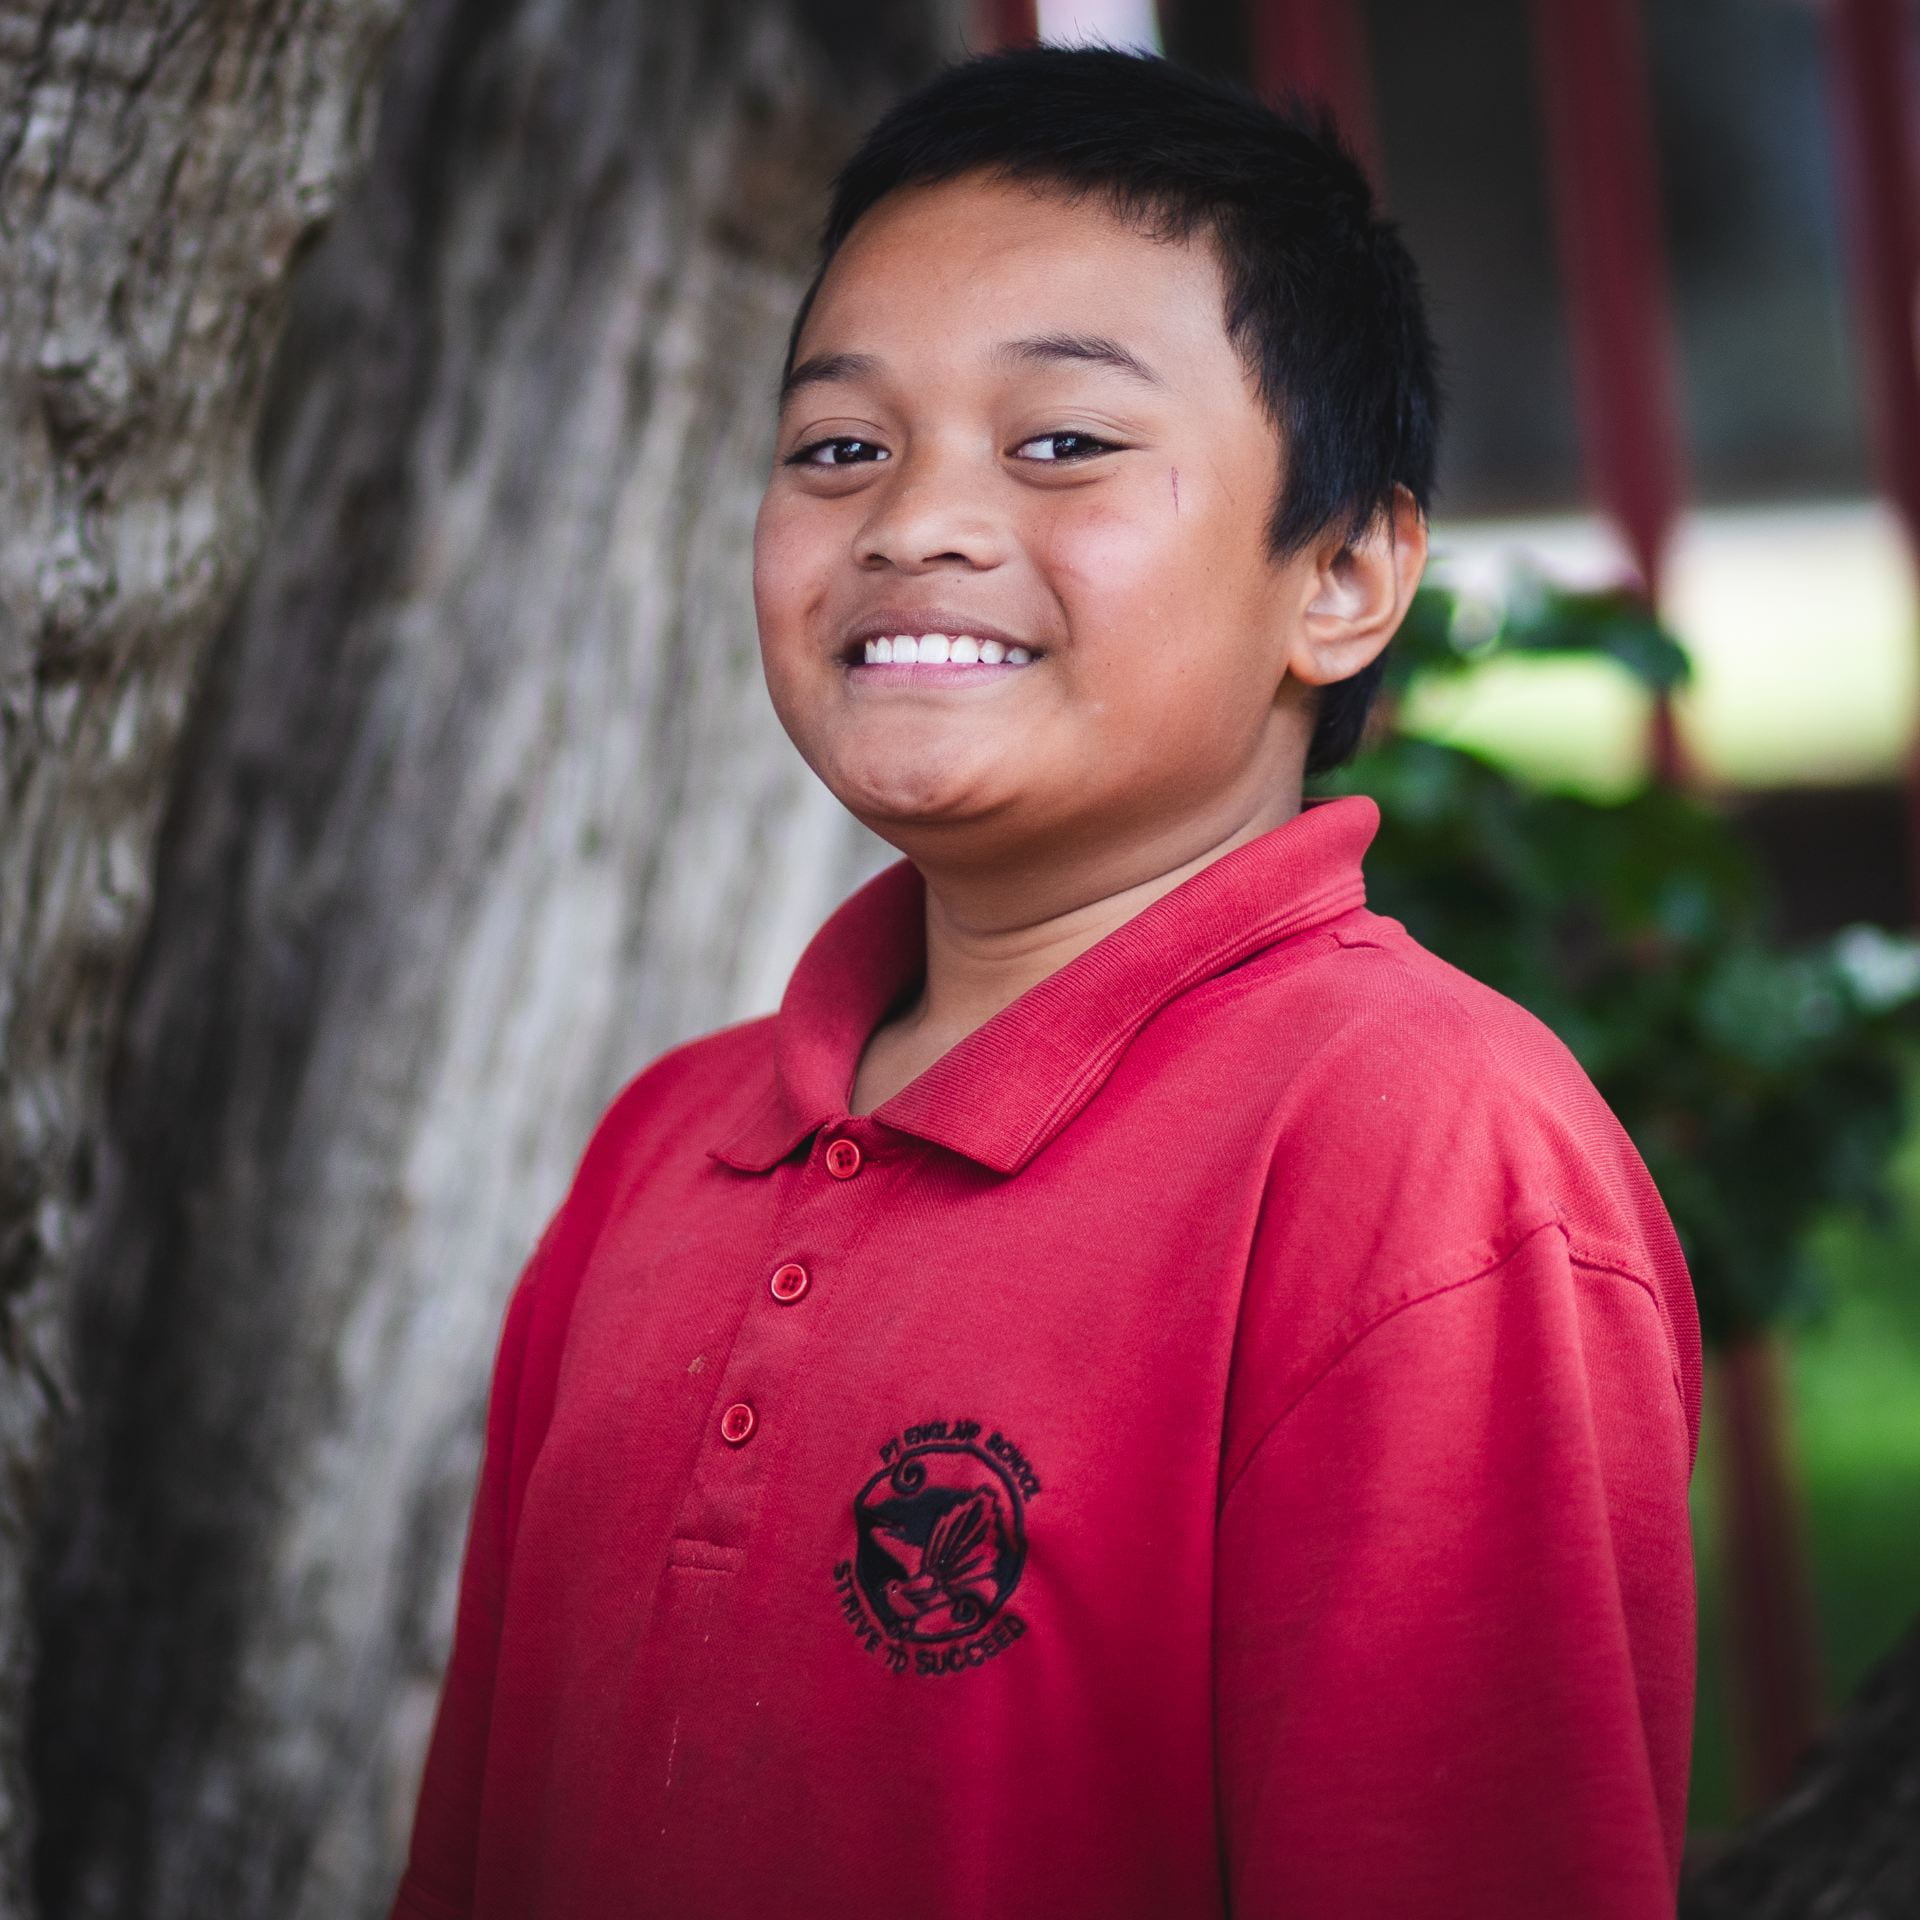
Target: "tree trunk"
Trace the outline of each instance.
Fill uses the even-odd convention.
[[[784,744],[759,684],[747,559],[781,353],[831,169],[869,116],[958,40],[937,0],[873,8],[828,0],[419,0],[390,66],[371,171],[300,283],[264,438],[268,536],[249,590],[214,654],[168,825],[152,932],[129,1004],[82,1271],[81,1440],[66,1463],[47,1558],[35,1757],[46,1813],[38,1866],[48,1915],[340,1917],[380,1912],[395,1878],[446,1645],[490,1356],[507,1290],[616,1086],[668,1043],[772,1002],[806,933],[877,855]]]
[[[0,888],[0,1660],[0,1915],[24,1914],[31,1821],[19,1743],[33,1660],[25,1584],[50,1447],[72,1391],[66,1345],[71,1252],[97,1152],[110,1028],[148,909],[154,836],[193,679],[239,582],[259,525],[250,458],[265,370],[278,335],[292,260],[360,155],[364,103],[398,0],[235,0],[191,7],[176,0],[0,0]]]
[[[1898,1648],[1866,1681],[1832,1735],[1805,1759],[1785,1797],[1741,1832],[1720,1858],[1692,1879],[1680,1906],[1683,1920],[1894,1920],[1920,1913],[1920,1625],[1918,1621]]]

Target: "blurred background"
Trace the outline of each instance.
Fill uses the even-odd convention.
[[[20,0],[37,29],[0,42],[0,740],[0,1910],[0,1916],[317,1920],[385,1911],[448,1645],[488,1367],[504,1302],[598,1115],[632,1073],[679,1039],[772,1007],[807,935],[886,852],[843,817],[779,735],[759,680],[747,566],[782,350],[831,174],[873,115],[955,53],[1039,35],[1137,45],[1338,114],[1425,270],[1451,399],[1431,577],[1397,646],[1375,737],[1336,784],[1380,799],[1373,902],[1554,1025],[1630,1127],[1685,1238],[1713,1354],[1695,1499],[1702,1637],[1689,1914],[1913,1911],[1920,1660],[1920,946],[1915,945],[1920,216],[1914,7],[1900,0],[752,0],[229,0],[219,9]]]
[[[1429,287],[1449,396],[1432,579],[1462,596],[1434,671],[1403,673],[1393,723],[1401,734],[1470,753],[1532,792],[1603,803],[1591,824],[1618,846],[1597,859],[1520,800],[1501,824],[1570,859],[1589,893],[1603,859],[1674,881],[1701,870],[1685,830],[1618,805],[1663,784],[1708,802],[1747,872],[1706,911],[1744,922],[1709,933],[1651,902],[1602,915],[1644,968],[1690,975],[1658,1016],[1561,955],[1516,962],[1513,943],[1565,941],[1575,901],[1486,885],[1489,858],[1434,834],[1432,783],[1377,755],[1346,782],[1384,799],[1397,908],[1430,942],[1543,1012],[1582,1054],[1649,1153],[1690,1244],[1713,1348],[1695,1505],[1701,1592],[1701,1675],[1691,1816],[1696,1860],[1711,1858],[1735,1818],[1777,1795],[1804,1748],[1920,1609],[1920,1137],[1912,1129],[1913,1052],[1896,980],[1881,1015],[1862,1014],[1847,1067],[1805,1048],[1769,1064],[1716,1051],[1714,1024],[1793,1025],[1785,1007],[1715,1008],[1728,978],[1698,952],[1721,938],[1800,957],[1866,952],[1861,927],[1905,933],[1914,923],[1915,571],[1914,26],[1907,8],[1728,0],[1559,8],[1517,0],[1319,0],[1309,5],[1048,3],[1036,10],[1042,33],[1144,44],[1277,95],[1295,87],[1330,100],[1403,226]],[[1693,1054],[1722,1082],[1779,1071],[1811,1108],[1790,1120],[1778,1088],[1733,1118],[1693,1085],[1648,1086],[1645,1055],[1669,1047]],[[1684,651],[1690,670],[1650,671],[1600,629],[1637,601]],[[1542,636],[1540,588],[1625,597],[1571,609],[1599,625]],[[1697,1158],[1716,1123],[1724,1162],[1704,1207],[1666,1159]],[[1707,1212],[1744,1204],[1771,1246],[1718,1245]],[[1772,1208],[1748,1183],[1801,1188],[1800,1208]],[[1456,831],[1485,841],[1490,826],[1460,798]],[[1899,975],[1908,957],[1891,942],[1871,949]]]
[[[1560,9],[1514,0],[1265,8],[1185,0],[1164,8],[1042,6],[1044,32],[1134,39],[1275,92],[1300,83],[1332,100],[1404,227],[1429,286],[1450,396],[1433,577],[1464,595],[1472,670],[1428,672],[1402,683],[1398,729],[1482,757],[1530,789],[1615,804],[1662,782],[1709,801],[1745,858],[1749,934],[1781,956],[1865,950],[1858,928],[1909,929],[1914,911],[1915,576],[1913,35],[1907,10],[1738,0]],[[1531,925],[1571,906],[1491,894],[1416,827],[1400,908],[1427,938],[1552,1018],[1613,1096],[1661,1174],[1693,1256],[1714,1351],[1696,1490],[1702,1667],[1691,1814],[1697,1859],[1710,1857],[1734,1818],[1777,1795],[1806,1743],[1904,1632],[1920,1601],[1920,1142],[1911,1129],[1913,1056],[1903,1017],[1864,1020],[1856,1038],[1879,1071],[1799,1054],[1776,1065],[1814,1106],[1795,1123],[1773,1095],[1722,1126],[1717,1202],[1747,1205],[1772,1247],[1719,1246],[1695,1194],[1661,1161],[1702,1155],[1700,1089],[1648,1086],[1639,1052],[1673,1046],[1714,1061],[1721,1083],[1777,1068],[1714,1052],[1716,968],[1691,974],[1692,1015],[1593,992],[1564,957],[1545,981],[1450,922],[1465,909]],[[1486,646],[1489,615],[1545,581],[1571,591],[1626,589],[1684,649],[1692,671],[1666,684],[1608,645]],[[1679,832],[1613,811],[1620,860],[1673,877],[1694,865]],[[1716,939],[1656,908],[1614,916],[1613,935],[1650,953]],[[1431,796],[1362,767],[1350,782],[1418,814]],[[1868,1174],[1797,1138],[1803,1127],[1831,1140],[1863,1130]],[[1805,1190],[1797,1216],[1745,1192],[1746,1177]],[[1749,1002],[1744,1020],[1790,1026],[1794,1015]]]

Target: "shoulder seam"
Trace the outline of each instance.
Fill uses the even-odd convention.
[[[1543,1219],[1501,1244],[1500,1251],[1454,1279],[1416,1287],[1381,1308],[1343,1340],[1260,1432],[1219,1494],[1219,1511],[1224,1511],[1235,1489],[1281,1427],[1323,1381],[1372,1334],[1407,1311],[1479,1283],[1503,1269],[1524,1246],[1544,1233],[1558,1233],[1567,1243],[1567,1264],[1627,1284],[1645,1295],[1664,1327],[1667,1322],[1658,1289],[1646,1277],[1620,1261],[1582,1250],[1567,1228],[1565,1217],[1555,1208],[1552,1219]],[[1686,1402],[1678,1361],[1668,1335],[1668,1376],[1677,1399]]]
[[[1633,1286],[1646,1296],[1660,1324],[1668,1353],[1670,1379],[1683,1408],[1687,1401],[1680,1356],[1667,1306],[1658,1286],[1652,1279],[1616,1255],[1605,1253],[1569,1236],[1569,1260],[1577,1268],[1605,1275]]]
[[[1665,1316],[1657,1289],[1646,1277],[1619,1261],[1580,1250],[1557,1208],[1553,1217],[1541,1220],[1503,1242],[1471,1271],[1412,1291],[1382,1307],[1343,1340],[1264,1426],[1221,1491],[1217,1509],[1223,1512],[1237,1486],[1287,1420],[1326,1378],[1376,1331],[1411,1309],[1476,1284],[1506,1267],[1520,1250],[1544,1232],[1558,1231],[1567,1244],[1569,1266],[1627,1283],[1647,1297],[1665,1329]],[[1670,1333],[1667,1338],[1670,1380],[1682,1405],[1685,1398]]]
[[[1266,1423],[1223,1489],[1219,1501],[1223,1509],[1238,1483],[1276,1431],[1327,1376],[1376,1330],[1415,1306],[1472,1285],[1506,1265],[1521,1248],[1545,1231],[1559,1231],[1565,1238],[1566,1228],[1557,1212],[1509,1238],[1502,1238],[1486,1249],[1485,1256],[1471,1271],[1421,1287],[1416,1283],[1408,1292],[1386,1303],[1337,1344],[1286,1403]]]

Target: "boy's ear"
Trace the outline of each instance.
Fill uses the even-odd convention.
[[[1380,514],[1361,538],[1346,541],[1332,535],[1311,550],[1305,601],[1288,650],[1287,673],[1307,685],[1322,686],[1350,678],[1371,663],[1385,647],[1404,618],[1423,571],[1429,546],[1426,519],[1408,489],[1396,486],[1391,509]]]

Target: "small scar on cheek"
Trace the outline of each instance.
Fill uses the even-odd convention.
[[[1179,511],[1179,496],[1177,467],[1171,467],[1170,472],[1170,480],[1173,508],[1177,515]]]

